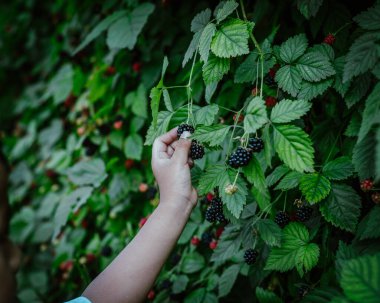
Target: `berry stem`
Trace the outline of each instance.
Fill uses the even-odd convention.
[[[234,181],[232,185],[235,186],[237,181],[237,179],[241,171],[241,168],[239,168],[237,173],[236,174]]]
[[[189,86],[187,85],[180,85],[176,86],[164,86],[163,89],[171,89],[182,88],[186,88]]]
[[[286,191],[285,195],[285,199],[283,208],[283,212],[285,212],[287,201],[287,197],[288,191]]]
[[[335,36],[341,31],[345,28],[353,23],[354,22],[348,22],[342,26],[334,33],[332,34]]]

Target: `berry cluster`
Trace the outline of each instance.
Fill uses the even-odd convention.
[[[333,34],[330,33],[325,37],[323,42],[329,45],[333,45],[333,42],[334,44],[336,38],[335,37]]]
[[[283,228],[290,222],[290,218],[288,214],[286,212],[282,211],[281,211],[277,213],[275,217],[275,223],[276,223],[282,228]]]
[[[301,222],[305,222],[309,220],[311,218],[313,211],[313,210],[311,207],[304,205],[300,207],[299,207],[296,212],[296,220]]]
[[[260,152],[264,147],[264,143],[262,139],[260,138],[250,138],[248,142],[248,146],[247,147],[253,152]]]
[[[371,190],[373,188],[373,184],[374,184],[372,180],[368,179],[363,180],[360,184],[361,189],[365,192]]]
[[[194,139],[191,143],[190,152],[190,156],[193,160],[202,159],[205,153],[204,148],[204,146],[197,141],[195,140]],[[190,134],[194,133],[194,127],[188,124],[184,124],[179,125],[177,131],[177,137],[178,139],[181,137],[182,133],[186,131],[192,133]]]
[[[245,262],[249,265],[251,265],[255,263],[257,259],[258,253],[256,250],[252,249],[247,249],[244,254],[244,258]]]
[[[232,154],[229,160],[228,159],[228,163],[231,167],[236,168],[242,167],[248,165],[248,164],[252,157],[252,155],[250,151],[243,147],[238,147],[236,151],[232,153]]]
[[[223,203],[221,199],[216,197],[212,199],[210,207],[207,209],[205,217],[206,217],[206,220],[212,223],[218,221],[222,223],[227,221],[223,213]]]
[[[194,127],[188,124],[184,124],[184,123],[180,125],[179,124],[177,131],[177,138],[179,139],[181,136],[183,132],[187,131],[191,133],[191,134],[194,133]]]

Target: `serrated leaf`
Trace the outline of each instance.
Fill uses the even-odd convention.
[[[201,177],[199,183],[198,191],[200,195],[205,194],[214,190],[214,188],[218,186],[221,182],[222,181],[220,181],[223,176],[223,175],[227,174],[227,170],[225,166],[223,165],[213,165],[209,167],[208,167],[206,171]]]
[[[238,253],[240,247],[242,242],[241,229],[238,225],[234,224],[228,224],[225,228],[219,240],[218,245],[213,254],[211,258],[211,262],[222,262],[231,259],[234,255]]]
[[[193,36],[193,37],[185,54],[182,63],[182,67],[184,67],[187,63],[187,62],[193,58],[194,54],[197,49],[198,48],[200,39],[202,32],[196,32]]]
[[[274,185],[276,183],[286,174],[290,171],[288,167],[284,165],[279,165],[281,166],[276,167],[274,171],[269,175],[266,178],[266,182],[268,187],[270,187]]]
[[[71,64],[64,64],[55,74],[53,78],[49,82],[47,89],[47,97],[52,96],[54,100],[54,104],[57,105],[63,102],[66,98],[71,92],[73,87],[74,75],[74,70]]]
[[[379,30],[380,28],[380,4],[376,2],[375,6],[369,8],[365,11],[362,12],[354,18],[354,22],[355,20],[359,25],[361,27],[364,29],[371,30]]]
[[[310,204],[314,204],[322,200],[330,193],[331,185],[328,179],[322,175],[317,173],[312,174],[307,174],[302,177],[300,181],[300,189],[302,193],[306,198],[306,199]]]
[[[173,115],[173,113],[166,111],[162,111],[158,113],[157,126],[155,129],[153,126],[153,121],[152,123],[148,130],[146,137],[146,141],[145,141],[144,145],[152,145],[155,138],[163,134],[167,131],[169,124]]]
[[[301,247],[300,248],[297,253],[296,258],[296,266],[297,270],[301,277],[303,276],[305,270],[306,271],[310,271],[318,262],[320,252],[319,249],[318,245],[314,243],[311,243]]]
[[[379,34],[367,33],[357,38],[351,46],[348,53],[346,57],[346,63],[344,67],[343,79],[343,83],[348,81],[352,79],[353,77],[364,73],[374,66],[379,56],[377,43],[380,38]]]
[[[310,139],[308,135],[300,128],[296,126],[292,125],[274,125],[274,141],[275,149],[279,156],[282,161],[290,168],[296,170],[300,172],[312,172],[314,163],[314,150]]]
[[[203,256],[197,252],[193,252],[188,254],[187,254],[182,261],[181,266],[181,271],[186,274],[189,274],[197,272],[201,270],[205,265],[205,260]]]
[[[257,220],[256,226],[258,230],[261,237],[266,244],[270,246],[280,246],[281,242],[282,235],[282,231],[280,227],[273,220],[267,219],[262,219],[258,221]]]
[[[362,122],[358,136],[358,142],[360,142],[368,133],[371,129],[371,127],[375,124],[379,124],[380,122],[380,83],[378,83],[374,88],[371,93],[368,97],[366,101],[365,108],[363,113]]]
[[[295,171],[291,171],[284,176],[284,177],[275,188],[275,190],[287,190],[292,189],[298,186],[301,178],[303,175],[299,172]]]
[[[280,88],[285,91],[289,93],[293,97],[297,96],[298,93],[301,87],[301,84],[302,80],[301,75],[297,68],[294,66],[288,65],[286,65],[282,67],[276,72],[275,80]]]
[[[254,133],[266,123],[268,122],[267,112],[266,109],[264,100],[260,97],[254,97],[250,102],[247,107],[247,113],[244,119],[244,130],[248,133]]]
[[[380,230],[378,224],[379,224],[380,212],[380,206],[376,206],[374,207],[373,207],[369,214],[368,213],[361,222],[360,222],[357,233],[357,238],[358,236],[360,240],[368,239],[372,239],[380,237]]]
[[[77,163],[72,167],[68,168],[66,173],[71,182],[72,182],[76,185],[82,186],[83,185],[91,185],[97,188],[107,177],[106,168],[104,162],[100,159],[92,159],[85,161],[81,161]]]
[[[168,111],[172,112],[174,111],[171,100],[170,95],[167,89],[163,89],[162,94],[163,92],[163,96],[165,107],[166,107]]]
[[[207,84],[218,82],[222,79],[225,74],[227,74],[230,68],[230,60],[225,58],[219,58],[215,56],[210,56],[207,62],[204,64],[202,69],[204,82]]]
[[[127,48],[132,50],[136,44],[137,38],[145,24],[146,24],[147,20],[150,15],[154,10],[155,6],[150,3],[143,3],[136,8],[128,15],[120,18],[114,23],[109,27],[107,34],[107,44],[110,49],[116,49]]]
[[[367,178],[371,178],[375,176],[375,167],[374,167],[376,151],[375,152],[376,140],[373,134],[369,134],[369,135],[365,137],[362,141],[357,143],[353,149],[352,162],[354,164],[355,170],[358,174],[361,181]]]
[[[343,267],[342,272],[342,277],[340,283],[346,296],[351,300],[355,302],[377,303],[380,296],[380,254],[370,256],[366,255],[346,262]]]
[[[260,163],[256,157],[252,157],[252,158],[248,165],[244,167],[243,168],[244,175],[245,175],[248,181],[256,187],[263,188],[267,187],[266,186],[265,178],[263,170],[260,164]]]
[[[275,105],[271,113],[271,118],[272,123],[287,123],[300,118],[304,115],[309,111],[311,107],[310,103],[304,100],[296,100],[292,101],[292,100],[285,99]]]
[[[361,115],[358,114],[360,113],[354,113],[351,119],[347,128],[344,133],[345,136],[352,137],[356,137],[358,134],[360,129],[361,123]]]
[[[333,84],[334,80],[335,79],[327,79],[321,81],[317,83],[307,82],[309,81],[303,81],[301,85],[301,88],[299,92],[297,97],[300,99],[303,99],[307,101],[310,101],[318,96],[322,94]]]
[[[249,54],[248,39],[249,36],[247,26],[243,21],[239,20],[232,20],[222,25],[215,35],[212,42],[211,47],[212,52],[217,56],[222,58],[226,58],[235,57],[240,55]]]
[[[207,85],[206,84],[205,95],[205,99],[207,103],[210,103],[211,99],[215,92],[216,91],[218,82],[214,82]]]
[[[219,109],[218,105],[214,104],[213,104],[211,105],[210,105],[202,107],[194,113],[196,124],[202,124],[206,126],[210,126],[214,121],[215,117],[217,114],[219,110]]]
[[[217,10],[216,17],[217,23],[219,23],[228,17],[228,16],[234,12],[234,11],[238,6],[238,5],[235,1],[231,0],[229,1],[225,1],[220,9]]]
[[[356,227],[360,213],[360,198],[354,190],[350,186],[343,184],[339,184],[331,183],[331,191],[329,195],[326,200],[322,202],[320,206],[320,210],[325,220],[342,229],[353,232]]]
[[[348,91],[347,92],[344,97],[344,100],[348,108],[350,108],[358,102],[366,95],[368,90],[369,90],[370,86],[371,77],[369,73],[365,73],[365,74],[358,76],[351,84]]]
[[[282,303],[283,301],[274,293],[272,291],[266,290],[260,287],[256,287],[256,298],[258,299],[259,303]]]
[[[138,134],[132,134],[127,137],[127,138],[124,145],[124,153],[127,159],[141,160],[142,153],[143,149],[143,141],[140,135]]]
[[[345,56],[341,56],[333,61],[333,65],[336,72],[335,77],[334,85],[334,89],[343,97],[344,97],[350,87],[351,81],[346,81],[348,82],[343,83],[343,74],[345,62],[346,59]]]
[[[292,63],[305,53],[308,43],[306,36],[305,35],[305,34],[300,34],[290,38],[281,45],[280,52],[280,56],[283,61],[287,63]]]
[[[251,52],[244,61],[240,64],[235,73],[234,80],[235,83],[242,83],[251,82],[251,83],[256,80],[257,76],[259,63],[258,56],[257,52]]]
[[[303,55],[297,62],[297,69],[300,71],[301,77],[307,81],[313,82],[317,82],[321,80],[325,79],[335,74],[335,70],[329,61],[327,57],[322,54],[318,52],[310,52]]]
[[[318,14],[317,13],[323,2],[323,0],[297,0],[297,8],[306,19],[311,19],[309,18],[314,17]]]
[[[336,297],[341,295],[341,291],[331,287],[320,287],[313,289],[305,296],[301,302],[302,303],[332,303],[332,298],[336,298]],[[349,302],[345,302],[343,303],[347,303]]]
[[[211,15],[211,10],[208,8],[207,8],[196,15],[193,19],[191,23],[191,31],[195,33],[200,31],[204,29],[207,24],[209,23]]]
[[[172,289],[174,294],[177,294],[184,291],[186,288],[189,281],[189,278],[185,275],[178,275],[180,276],[176,276],[176,278],[173,282],[173,284]]]
[[[216,124],[215,125],[209,126],[201,126],[197,128],[195,132],[192,136],[192,139],[194,139],[204,143],[208,143],[210,146],[214,146],[219,145],[223,142],[229,132],[230,126],[226,125]]]
[[[375,164],[375,179],[377,182],[380,178],[380,128],[378,128],[376,132],[376,143],[377,141],[375,148],[375,154],[374,158]]]
[[[323,166],[322,172],[324,176],[332,180],[342,180],[346,179],[352,175],[354,171],[354,167],[353,165],[348,157],[341,157],[327,163]]]
[[[157,127],[157,123],[159,107],[161,97],[162,93],[162,89],[157,87],[153,87],[151,90],[149,97],[150,97],[151,101],[152,120],[152,124],[154,129]]]
[[[238,264],[234,264],[222,272],[224,273],[220,276],[219,281],[219,283],[218,287],[219,297],[223,297],[230,293],[231,290],[236,280],[240,270],[240,265]]]
[[[199,44],[199,53],[202,60],[202,61],[207,62],[208,60],[211,45],[212,39],[215,34],[216,30],[216,28],[215,24],[211,23],[209,23],[204,29],[200,37]]]

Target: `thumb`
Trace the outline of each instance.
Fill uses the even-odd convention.
[[[174,161],[178,161],[180,164],[184,164],[188,163],[189,157],[189,153],[191,145],[191,140],[185,139],[180,139],[175,149],[173,156]]]

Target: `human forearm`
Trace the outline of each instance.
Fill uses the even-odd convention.
[[[183,201],[173,201],[173,203],[161,203],[150,217],[144,226],[131,242],[107,268],[88,286],[83,295],[91,299],[93,303],[107,302],[124,303],[139,302],[143,301],[147,293],[151,287],[161,268],[177,241],[187,221],[192,209],[192,205]]]

